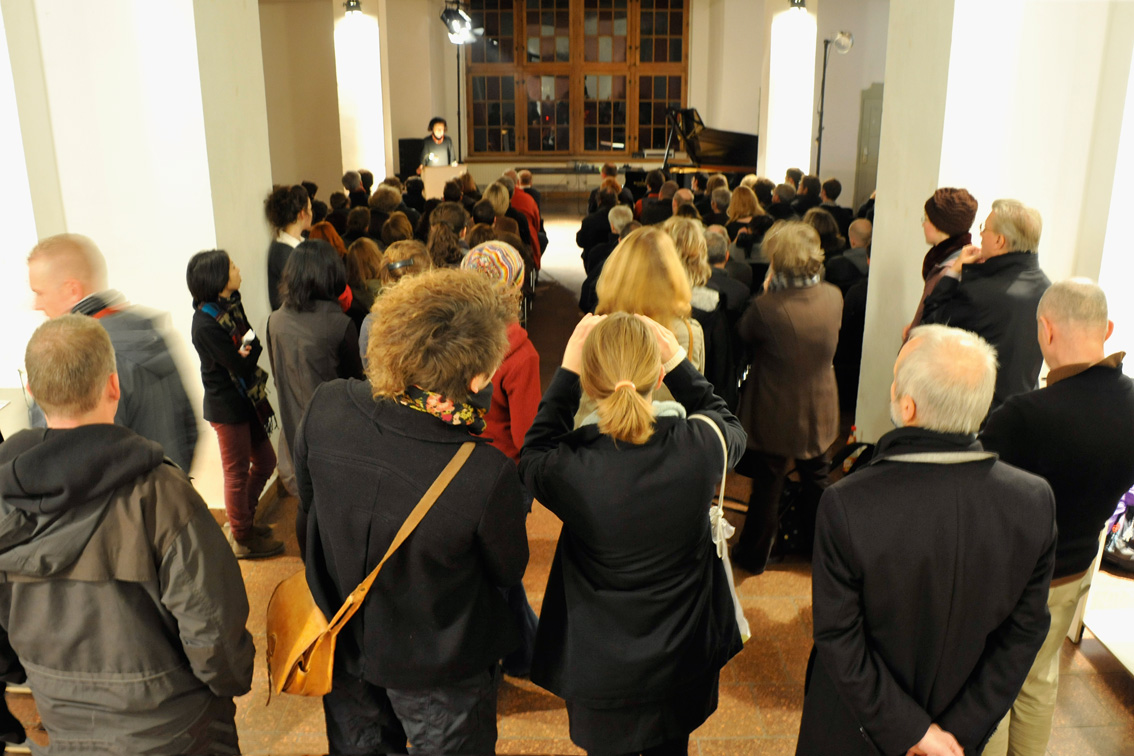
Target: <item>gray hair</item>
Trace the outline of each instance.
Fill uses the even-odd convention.
[[[719,212],[726,212],[731,202],[732,192],[726,187],[721,187],[713,190],[710,196],[712,204],[715,204]]]
[[[727,261],[729,254],[729,240],[723,235],[714,231],[706,231],[705,236],[707,247],[707,255],[709,264],[714,266],[722,264]]]
[[[915,403],[919,427],[945,433],[976,433],[987,414],[993,398],[997,369],[997,352],[989,343],[975,333],[956,328],[936,324],[917,327],[910,332],[908,342],[897,364],[895,376],[895,398],[909,396]]]
[[[28,255],[27,262],[42,260],[48,264],[55,275],[60,275],[63,279],[72,278],[83,284],[86,295],[107,289],[107,268],[105,258],[93,240],[85,235],[65,233],[51,236],[40,240]]]
[[[1093,281],[1087,278],[1074,278],[1052,284],[1040,298],[1036,314],[1057,323],[1077,326],[1106,331],[1109,322],[1107,301],[1104,291]]]
[[[633,221],[633,211],[630,207],[620,204],[610,209],[608,213],[608,221],[612,229],[615,233],[620,234],[627,224]]]
[[[362,186],[361,177],[360,172],[352,170],[343,174],[342,183],[347,190],[352,191]]]
[[[1042,230],[1042,219],[1039,211],[1016,200],[1010,199],[999,199],[992,202],[991,211],[994,215],[992,231],[1004,236],[1007,243],[1008,251],[1037,252]]]
[[[107,332],[97,320],[83,315],[67,314],[49,320],[38,327],[27,344],[25,355],[29,390],[48,418],[72,418],[80,416],[96,407],[109,376],[117,372],[114,350]]]

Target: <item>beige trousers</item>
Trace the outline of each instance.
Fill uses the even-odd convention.
[[[1048,604],[1051,620],[1049,632],[1030,670],[1019,695],[1011,708],[984,749],[982,756],[1044,756],[1051,733],[1058,683],[1061,647],[1072,622],[1080,598],[1089,588],[1094,571],[1088,570],[1081,580],[1050,588]]]

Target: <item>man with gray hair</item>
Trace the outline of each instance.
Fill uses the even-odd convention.
[[[1061,649],[1081,597],[1088,592],[1092,575],[1090,567],[1098,552],[1100,533],[1120,497],[1134,485],[1134,382],[1122,373],[1123,352],[1106,355],[1105,342],[1113,331],[1103,290],[1089,279],[1073,279],[1052,284],[1038,305],[1039,346],[1050,369],[1045,388],[1011,397],[989,417],[980,442],[1004,461],[1046,478],[1054,491],[1059,535],[1053,577],[1047,601],[1051,616],[1051,628],[1016,701],[984,752],[985,756],[1042,756],[1046,753],[1055,708]]]
[[[730,257],[728,237],[716,230],[708,229],[705,234],[708,261],[711,267],[711,276],[706,285],[720,293],[724,301],[726,311],[729,315],[732,323],[736,322],[746,309],[751,293],[749,286],[731,276],[726,267]]]
[[[599,242],[584,250],[581,256],[586,274],[586,278],[581,286],[579,304],[581,310],[586,313],[593,313],[597,305],[596,284],[605,262],[618,244],[621,232],[633,219],[633,211],[629,206],[620,204],[606,209],[609,229],[609,235],[605,241]],[[614,193],[607,192],[603,203],[610,201]]]
[[[731,201],[732,192],[725,186],[720,186],[713,189],[710,194],[709,213],[704,216],[704,222],[706,226],[718,225],[725,226],[729,222],[727,211]]]
[[[926,299],[921,322],[925,324],[945,324],[977,333],[992,344],[998,352],[1000,365],[992,407],[996,408],[1011,396],[1036,389],[1043,358],[1035,337],[1035,318],[1037,303],[1051,283],[1039,266],[1037,253],[1042,227],[1040,213],[1016,200],[1000,199],[993,202],[991,211],[981,226],[981,246],[965,246]]]
[[[1047,481],[997,459],[975,439],[995,389],[996,351],[976,334],[937,325],[915,328],[897,358],[891,390],[891,414],[898,428],[880,438],[871,464],[826,489],[819,507],[813,564],[814,638],[797,752],[798,756],[890,754],[978,754],[1019,690],[1048,630],[1047,596],[1056,550],[1055,500]]]
[[[24,430],[0,444],[0,599],[0,670],[23,665],[53,752],[239,754],[233,698],[250,691],[255,650],[246,625],[249,609],[240,570],[221,530],[183,471],[165,461],[159,445],[114,422],[121,391],[111,339],[95,319],[66,313],[39,326],[29,342],[25,353],[29,390],[46,414],[48,428]]]
[[[361,174],[357,171],[351,170],[344,173],[342,179],[342,183],[348,194],[351,208],[358,207],[366,207],[368,204],[369,195],[362,183]]]
[[[62,234],[42,239],[28,255],[29,284],[35,296],[35,307],[51,319],[72,312],[97,319],[108,332],[117,357],[117,370],[122,391],[116,422],[161,445],[166,455],[186,472],[190,471],[198,437],[197,419],[168,346],[158,327],[158,314],[130,306],[122,295],[107,286],[107,268],[103,254],[90,238],[76,234]],[[32,408],[32,425],[42,427],[45,421],[37,408]]]

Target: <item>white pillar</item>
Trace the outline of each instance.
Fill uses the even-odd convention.
[[[186,262],[196,251],[226,248],[243,271],[245,307],[258,334],[267,318],[266,251],[269,240],[261,203],[271,186],[257,3],[253,0],[166,0],[160,3],[108,0],[96,4],[43,0],[1,0],[37,235],[78,232],[92,237],[107,258],[110,284],[134,303],[170,312],[170,341],[191,397],[200,405],[201,389],[197,357],[190,345],[191,304],[185,281]],[[220,472],[214,435],[204,425],[197,457],[198,486],[211,504],[220,504]],[[0,319],[7,321],[14,310],[26,313],[28,298],[0,301]]]

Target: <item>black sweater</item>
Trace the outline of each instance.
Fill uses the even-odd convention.
[[[1003,460],[1046,478],[1056,497],[1058,533],[1054,578],[1078,574],[1088,569],[1098,550],[1099,533],[1122,495],[1134,485],[1134,381],[1122,374],[1121,368],[1100,364],[1041,389],[1013,397],[991,415],[980,439],[985,448],[997,452]]]
[[[258,337],[252,343],[252,349],[247,357],[242,357],[228,332],[213,317],[198,309],[194,314],[191,326],[191,339],[200,357],[202,381],[204,386],[203,414],[206,421],[218,423],[235,424],[256,420],[256,413],[250,401],[238,390],[231,377],[229,370],[242,378],[253,378],[263,347]]]

